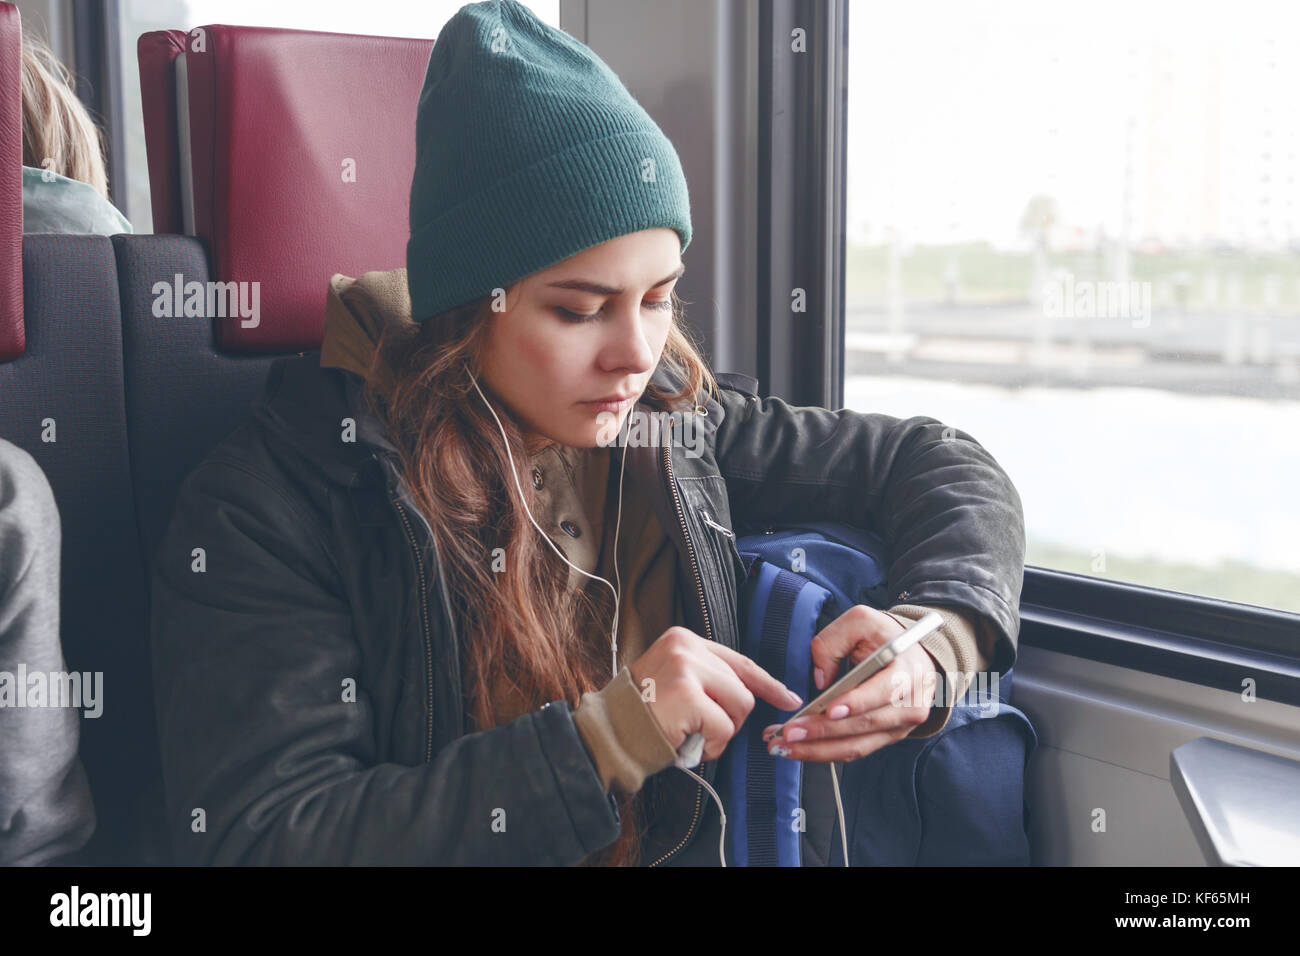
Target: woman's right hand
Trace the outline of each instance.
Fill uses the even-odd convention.
[[[628,669],[673,749],[679,749],[689,735],[698,732],[705,736],[704,762],[718,758],[754,707],[756,694],[783,712],[801,706],[803,701],[753,660],[725,646],[706,639],[682,626],[668,628]]]

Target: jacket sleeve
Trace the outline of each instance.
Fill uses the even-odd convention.
[[[721,419],[714,434],[716,462],[727,484],[733,524],[745,532],[802,519],[840,522],[881,534],[888,548],[890,601],[912,605],[945,606],[989,621],[995,634],[990,668],[1004,674],[1016,660],[1025,548],[1024,520],[1019,493],[998,463],[971,435],[928,417],[897,418],[883,414],[790,405],[778,397],[758,397],[728,386],[721,389]]]
[[[936,612],[945,620],[941,628],[921,639],[920,646],[930,655],[939,676],[935,697],[926,720],[908,734],[908,738],[924,738],[936,735],[946,726],[954,704],[964,696],[978,672],[987,671],[991,650],[988,626],[983,619],[972,621],[969,614],[950,608],[903,604],[891,607],[886,612],[905,626],[920,620],[927,613]]]
[[[73,706],[17,706],[3,701],[0,712],[0,866],[76,865],[98,822],[87,775],[78,754],[81,714]],[[24,449],[0,438],[0,674],[12,681],[11,692],[23,693],[28,689],[13,680],[21,667],[31,674],[67,674],[60,633],[60,591],[61,521],[53,491],[39,463]]]
[[[638,792],[646,778],[675,763],[677,754],[631,676],[629,667],[625,666],[602,690],[585,692],[573,714],[579,733],[591,754],[606,791],[617,790],[630,794]]]
[[[571,865],[614,841],[621,827],[617,811],[576,729],[568,702],[560,700],[494,729],[462,736],[436,753],[431,763],[412,766],[382,761],[377,753],[377,706],[363,677],[364,663],[323,518],[302,499],[233,459],[209,458],[183,482],[169,529],[153,557],[152,651],[168,830],[178,864],[397,865]]]

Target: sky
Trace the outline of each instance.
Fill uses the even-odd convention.
[[[1041,192],[1057,198],[1064,220],[1089,232],[1103,228],[1113,237],[1123,230],[1127,181],[1131,235],[1162,234],[1167,240],[1297,235],[1297,117],[1293,91],[1300,88],[1300,63],[1287,40],[1297,22],[1297,4],[1254,0],[1096,0],[1045,3],[1040,0],[909,0],[905,3],[850,0],[848,218],[850,238],[881,238],[890,227],[914,241],[985,239],[1001,244],[1015,242],[1021,212],[1031,196]]]

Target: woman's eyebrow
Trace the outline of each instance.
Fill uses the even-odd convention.
[[[559,282],[551,283],[549,287],[572,289],[598,295],[616,296],[623,294],[625,290],[605,286],[595,283],[580,279],[572,279]],[[653,288],[657,288],[683,275],[685,270],[684,264],[679,264],[678,268],[672,273],[654,284]]]

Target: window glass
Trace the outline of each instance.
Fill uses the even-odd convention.
[[[1044,4],[1036,0],[934,0],[887,4],[851,3],[847,184],[845,404],[862,411],[931,416],[972,435],[998,459],[1016,484],[1025,508],[1029,564],[1300,613],[1300,183],[1300,116],[1292,105],[1300,74],[1279,3],[1169,0]]]

